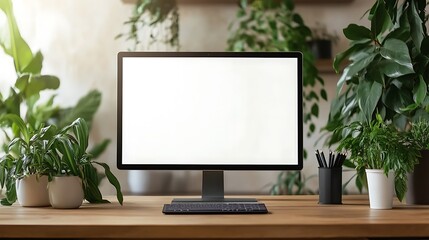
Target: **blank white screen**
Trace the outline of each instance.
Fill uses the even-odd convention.
[[[298,87],[297,58],[218,58],[200,57],[196,58],[176,57],[124,57],[122,75],[123,88],[122,117],[122,164],[190,164],[255,165],[296,165],[298,161],[298,115],[297,102]]]

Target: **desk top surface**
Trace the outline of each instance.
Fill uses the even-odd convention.
[[[18,203],[11,207],[0,207],[0,237],[17,237],[21,238],[32,237],[47,238],[45,237],[98,238],[210,238],[215,237],[220,238],[288,238],[351,237],[366,237],[413,236],[418,237],[429,236],[429,206],[409,206],[395,201],[393,210],[373,210],[369,208],[367,195],[360,196],[343,196],[343,205],[318,205],[317,200],[318,196],[256,196],[257,199],[265,203],[270,213],[261,215],[165,215],[161,212],[163,204],[169,203],[173,197],[125,196],[124,205],[120,206],[112,197],[112,204],[84,204],[81,208],[72,210],[62,210],[50,208],[30,208],[20,207]]]

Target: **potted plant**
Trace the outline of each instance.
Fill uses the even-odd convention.
[[[332,57],[332,45],[337,43],[337,42],[339,38],[337,34],[328,32],[326,25],[323,25],[317,22],[315,28],[311,28],[312,32],[312,36],[310,41],[308,43],[312,52],[316,59],[331,59]]]
[[[149,50],[154,45],[158,46],[160,43],[164,45],[166,49],[178,50],[179,46],[179,14],[176,0],[137,0],[134,6],[132,16],[124,23],[124,26],[129,26],[128,32],[118,34],[114,39],[123,38],[127,40],[133,41],[133,51],[142,50]],[[143,41],[147,36],[150,41]]]
[[[333,66],[338,74],[340,63],[348,59],[349,63],[342,73],[337,85],[337,96],[332,102],[328,122],[324,129],[333,133],[328,139],[327,143],[331,145],[341,140],[341,135],[334,130],[339,127],[348,124],[356,119],[373,121],[377,112],[385,120],[392,121],[397,128],[405,130],[410,123],[416,121],[420,118],[429,118],[429,114],[426,110],[429,106],[428,86],[429,78],[429,39],[426,25],[426,1],[407,0],[403,1],[393,0],[376,0],[370,10],[366,13],[370,22],[370,27],[355,24],[351,24],[343,30],[345,37],[350,40],[350,47],[343,52],[336,55]]]
[[[45,94],[44,90],[55,90],[59,88],[60,84],[60,80],[55,76],[41,74],[43,63],[43,55],[40,51],[33,53],[27,43],[21,35],[13,13],[13,6],[11,0],[2,0],[0,3],[0,12],[6,16],[6,27],[0,38],[0,45],[4,52],[12,57],[17,77],[15,84],[11,87],[8,95],[4,95],[0,94],[0,116],[8,114],[14,114],[20,116],[24,121],[30,132],[45,126],[53,124],[59,128],[63,128],[71,123],[79,117],[83,118],[91,125],[92,120],[101,103],[101,93],[96,90],[89,91],[85,96],[81,97],[75,105],[71,107],[63,107],[55,104],[55,95],[51,95],[46,102],[40,102],[40,95]],[[5,121],[2,126],[4,137],[0,137],[0,152],[5,152],[11,139],[18,137],[9,121]],[[100,143],[95,145],[90,152],[94,159],[101,155],[110,143],[110,139],[105,139]],[[100,180],[105,176],[100,175]]]
[[[112,173],[108,165],[104,163],[93,161],[91,154],[87,153],[89,134],[88,125],[84,119],[79,118],[71,124],[63,129],[49,140],[47,145],[52,147],[46,157],[51,164],[49,170],[50,181],[48,187],[50,204],[55,208],[77,208],[81,205],[84,198],[90,202],[94,203],[107,202],[102,197],[101,193],[98,187],[98,177],[95,164],[102,167],[107,178],[112,185],[116,188],[117,198],[121,206],[123,201],[120,184],[116,177]]]
[[[420,119],[416,122],[411,123],[411,128],[410,132],[411,138],[420,151],[420,157],[412,172],[408,174],[407,190],[406,199],[407,204],[422,204],[426,205],[429,204],[429,162],[429,120],[425,119]]]
[[[380,114],[376,114],[376,120],[364,123],[357,121],[337,130],[342,133],[343,137],[337,150],[348,150],[350,153],[350,159],[356,166],[358,177],[368,183],[368,187],[370,203],[370,207],[376,209],[388,209],[392,208],[393,198],[393,189],[395,185],[396,195],[401,202],[406,191],[406,187],[407,173],[411,172],[419,154],[416,145],[413,144],[406,133],[398,131],[391,123],[387,124],[383,120]],[[365,181],[365,172],[367,177]]]
[[[108,202],[102,199],[102,195],[98,187],[98,174],[93,164],[97,164],[103,167],[108,180],[116,188],[118,201],[122,204],[123,200],[120,185],[107,164],[93,161],[90,154],[86,152],[89,134],[86,122],[81,117],[60,131],[53,125],[42,127],[33,131],[18,115],[8,114],[0,117],[0,123],[8,122],[9,125],[15,126],[17,136],[10,142],[6,154],[0,158],[0,178],[1,188],[6,187],[6,197],[0,201],[2,205],[12,205],[17,199],[22,206],[50,206],[50,201],[54,207],[64,208],[71,205],[53,200],[65,200],[75,204],[74,208],[78,202],[69,200],[83,191],[82,196],[91,203]],[[57,182],[79,182],[83,182],[72,192],[72,185],[58,187]],[[80,179],[75,180],[56,180],[57,176],[74,175]],[[53,187],[49,188],[48,181],[54,182]],[[63,194],[58,198],[58,194]],[[79,206],[82,202],[81,198]]]
[[[48,179],[47,175],[47,165],[45,159],[46,152],[48,151],[48,147],[43,141],[53,133],[53,127],[40,128],[32,132],[18,115],[8,114],[0,117],[0,124],[7,122],[11,125],[15,126],[17,136],[9,143],[6,154],[0,158],[0,180],[1,188],[6,187],[6,198],[1,200],[1,205],[11,205],[17,200],[23,206],[35,207],[42,206],[50,206],[47,188]]]

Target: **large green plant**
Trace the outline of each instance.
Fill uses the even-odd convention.
[[[115,38],[124,38],[133,42],[134,46],[131,50],[135,51],[139,49],[149,49],[153,44],[160,43],[173,47],[175,49],[179,49],[179,15],[176,0],[138,0],[135,5],[131,16],[128,21],[124,22],[124,25],[129,26],[128,32],[119,34]],[[144,39],[144,32],[149,33],[149,42]]]
[[[398,199],[402,201],[406,191],[407,185],[407,173],[412,171],[419,155],[419,149],[418,145],[414,144],[412,140],[407,133],[398,131],[393,125],[384,123],[382,117],[378,114],[375,120],[370,121],[369,123],[365,122],[364,123],[357,121],[336,130],[343,137],[338,148],[339,151],[348,150],[350,153],[350,161],[355,164],[361,182],[365,182],[365,169],[383,169],[386,176],[391,169],[395,174],[395,188]]]
[[[10,87],[8,96],[3,96],[0,92],[0,115],[13,114],[21,116],[28,125],[31,131],[35,131],[44,125],[50,124],[54,124],[61,128],[69,124],[79,117],[83,118],[90,123],[101,102],[101,93],[95,90],[91,91],[86,95],[82,97],[74,107],[60,107],[54,104],[55,95],[53,95],[45,102],[40,103],[40,95],[46,90],[54,90],[59,88],[60,84],[60,80],[54,76],[41,74],[43,63],[43,56],[40,51],[34,54],[32,52],[26,41],[22,38],[14,16],[12,2],[9,0],[0,0],[0,9],[5,15],[7,20],[5,26],[2,26],[0,33],[0,44],[6,54],[12,57],[14,64],[17,77],[15,84]],[[11,131],[4,130],[6,141],[3,145],[3,150],[6,150],[8,142],[14,137],[18,135],[18,131],[15,125],[9,125]],[[97,145],[91,151],[95,157],[102,153],[109,143],[107,139]]]
[[[304,88],[303,95],[304,123],[308,125],[308,136],[315,132],[316,126],[313,119],[319,117],[319,101],[322,99],[327,100],[327,94],[324,88],[324,82],[315,66],[315,62],[313,54],[307,42],[311,39],[312,32],[305,24],[301,16],[294,11],[294,5],[292,0],[257,0],[251,1],[245,0],[241,0],[237,14],[237,20],[232,23],[229,28],[231,32],[228,42],[228,51],[299,51],[303,53],[303,84]],[[272,193],[277,194],[284,193],[293,194],[309,193],[311,191],[305,187],[306,178],[299,172],[290,172],[283,174],[279,174],[278,181],[272,188]],[[306,159],[307,153],[304,149],[304,156]]]
[[[429,40],[427,30],[425,26],[426,20],[425,11],[427,4],[425,0],[377,0],[367,13],[370,24],[370,28],[352,23],[343,31],[346,38],[350,39],[350,47],[335,57],[334,68],[339,73],[339,64],[348,58],[350,62],[343,72],[337,84],[337,96],[332,102],[329,119],[325,129],[331,132],[355,120],[370,122],[378,112],[383,120],[391,120],[398,129],[406,130],[410,123],[421,118],[429,120],[429,98],[428,93],[429,71]],[[342,137],[337,131],[329,138],[328,145],[339,141]]]
[[[23,119],[14,114],[7,114],[0,117],[0,124],[6,123],[16,126],[17,135],[9,144],[5,155],[0,158],[0,188],[6,187],[6,198],[1,200],[1,205],[12,205],[16,200],[16,188],[15,184],[16,180],[32,174],[39,176],[46,175],[51,180],[53,176],[65,175],[72,175],[79,176],[82,180],[85,195],[85,199],[92,203],[106,202],[103,198],[98,186],[99,181],[97,172],[94,163],[102,166],[109,182],[116,188],[118,201],[122,204],[123,198],[120,185],[107,164],[98,162],[92,160],[92,155],[86,152],[88,145],[89,132],[87,123],[84,119],[79,118],[69,125],[59,131],[55,125],[41,126],[37,129],[33,129],[30,125],[25,123]]]

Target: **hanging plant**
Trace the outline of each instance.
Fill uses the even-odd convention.
[[[177,51],[179,47],[179,16],[176,0],[138,0],[133,10],[132,16],[123,24],[129,28],[128,32],[119,34],[114,39],[123,38],[133,42],[133,48],[129,50],[135,51],[139,49],[149,50],[154,44],[160,43]]]

